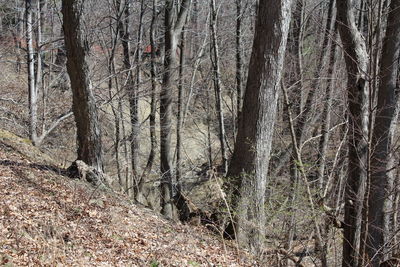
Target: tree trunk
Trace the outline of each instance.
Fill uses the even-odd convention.
[[[111,50],[110,52],[104,44],[104,49],[108,54],[108,70],[109,74],[108,87],[111,109],[114,117],[114,124],[115,130],[114,134],[115,138],[114,146],[115,158],[115,165],[117,170],[117,174],[120,191],[123,187],[123,181],[121,172],[120,155],[119,151],[120,143],[120,122],[122,121],[120,117],[121,115],[118,111],[118,107],[115,107],[113,103],[113,78],[115,82],[114,86],[118,95],[119,90],[119,86],[118,79],[116,74],[115,59],[115,54],[117,45],[118,35],[118,31],[113,28],[113,22],[111,18],[110,19],[109,26],[110,30],[109,35],[111,39]],[[117,7],[116,16],[120,18],[120,4],[118,3]]]
[[[131,11],[130,0],[125,1],[123,9],[124,9],[122,17],[118,23],[118,30],[122,45],[123,49],[123,65],[125,70],[128,70],[126,76],[127,81],[126,84],[126,91],[128,92],[130,108],[131,123],[131,127],[133,127],[132,120],[135,116],[132,116],[132,113],[135,114],[134,109],[136,108],[132,108],[131,103],[132,96],[134,89],[134,81],[132,69],[131,59],[130,36],[130,19]],[[135,175],[135,171],[131,171],[134,173],[131,175],[126,175],[125,184],[125,189],[127,194],[130,194],[133,183],[131,187],[130,179]],[[133,132],[131,132],[131,164],[133,168],[135,159],[135,143],[133,139]],[[117,0],[117,5],[120,6],[121,2]]]
[[[87,61],[89,47],[85,36],[85,32],[83,26],[84,21],[82,9],[84,4],[84,0],[63,0],[62,5],[63,23],[65,43],[67,52],[67,69],[70,77],[73,96],[73,109],[77,130],[78,160],[81,160],[94,169],[100,175],[87,175],[86,178],[89,182],[95,185],[101,182],[103,169],[102,156],[101,131],[98,119],[96,104],[92,89],[89,73],[89,67]]]
[[[385,204],[388,200],[391,193],[389,185],[389,173],[387,169],[390,158],[390,152],[392,147],[390,133],[390,127],[395,116],[395,108],[396,104],[395,97],[395,92],[397,83],[398,69],[397,61],[400,53],[400,0],[391,0],[388,16],[386,33],[383,44],[381,63],[379,74],[381,80],[379,85],[375,119],[372,136],[372,145],[373,149],[371,161],[371,174],[368,213],[368,219],[369,225],[366,246],[366,250],[371,266],[378,266],[382,260],[387,249],[384,248],[384,242],[385,232],[388,217],[385,211],[388,212],[385,208]]]
[[[36,145],[37,135],[37,121],[38,99],[38,91],[36,86],[35,71],[35,63],[33,43],[33,11],[32,0],[25,0],[25,12],[26,34],[27,51],[28,65],[27,63],[28,71],[28,75],[29,97],[29,110],[30,118],[29,133],[30,139],[34,145]]]
[[[291,0],[260,0],[258,7],[254,39],[243,106],[242,115],[239,119],[239,126],[233,155],[227,176],[233,179],[232,185],[234,193],[233,200],[238,199],[233,205],[237,213],[236,220],[237,237],[240,244],[249,247],[255,252],[259,252],[262,248],[264,238],[266,218],[265,213],[265,192],[267,184],[267,176],[279,89],[287,38],[291,15]]]
[[[185,45],[185,33],[186,32],[182,31],[181,36],[181,47],[180,45],[181,51],[179,61],[179,67],[178,90],[178,103],[177,108],[178,116],[177,114],[176,145],[176,174],[177,188],[180,192],[181,166],[181,160],[182,132],[183,108],[184,91],[183,82],[184,57]]]
[[[349,149],[348,156],[348,174],[345,192],[344,238],[343,245],[343,254],[342,263],[343,267],[351,266],[357,267],[359,261],[360,237],[361,231],[363,202],[365,190],[365,185],[367,177],[368,133],[368,88],[366,78],[368,59],[365,43],[355,24],[355,9],[354,0],[337,1],[337,17],[340,35],[343,47],[347,73],[348,107],[348,123],[349,127],[347,144]]]
[[[218,115],[219,134],[219,138],[221,151],[223,172],[224,176],[227,172],[228,164],[227,160],[226,141],[226,137],[224,119],[224,115],[222,103],[222,91],[221,77],[219,63],[219,53],[217,39],[217,11],[215,5],[215,0],[210,0],[210,6],[211,18],[210,23],[212,52],[210,54],[213,70],[213,80],[215,93],[216,103],[216,111]]]
[[[142,78],[141,77],[141,68],[140,63],[142,56],[142,50],[143,28],[143,18],[145,10],[144,5],[144,0],[141,0],[140,7],[139,21],[137,37],[137,44],[135,56],[136,69],[136,73],[135,86],[131,88],[128,93],[129,97],[130,108],[131,124],[132,129],[131,134],[131,147],[132,179],[132,183],[134,187],[134,195],[137,195],[139,190],[138,186],[140,182],[139,169],[139,137],[140,131],[139,112],[138,108],[139,94]],[[126,24],[127,31],[129,31],[129,23]],[[125,17],[128,18],[128,15]]]
[[[165,35],[165,47],[164,72],[160,96],[160,168],[162,177],[161,186],[161,210],[162,214],[169,218],[173,218],[173,214],[174,212],[172,200],[173,195],[172,176],[171,145],[172,121],[172,103],[173,99],[174,73],[177,66],[177,52],[178,38],[186,21],[190,0],[183,0],[180,8],[178,8],[177,3],[172,0],[166,0],[164,17]]]
[[[151,56],[150,66],[151,86],[151,97],[149,121],[150,130],[150,150],[148,158],[146,165],[139,183],[139,195],[143,188],[144,184],[144,180],[148,175],[151,171],[154,162],[156,145],[156,96],[157,84],[156,79],[157,79],[155,63],[156,59],[155,49],[156,45],[155,40],[155,27],[157,16],[157,0],[153,0],[153,4],[152,17],[150,28],[150,36]]]
[[[236,0],[236,56],[236,94],[237,98],[236,105],[236,121],[234,122],[235,126],[235,134],[236,136],[236,131],[237,121],[241,111],[243,98],[242,85],[242,78],[243,80],[242,73],[242,17],[243,16],[242,12],[242,0]]]

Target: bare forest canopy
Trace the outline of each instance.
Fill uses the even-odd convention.
[[[52,166],[71,178],[79,178],[94,187],[105,186],[177,223],[205,225],[210,232],[252,253],[260,266],[395,266],[400,263],[400,228],[399,133],[397,124],[399,109],[400,0],[64,0],[60,1],[38,0],[0,1],[0,128],[17,134],[49,156]],[[10,215],[0,214],[1,221]]]

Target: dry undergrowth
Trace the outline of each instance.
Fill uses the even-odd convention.
[[[0,136],[0,266],[175,266],[251,266],[249,258],[242,255],[230,244],[212,235],[203,228],[173,223],[163,219],[149,210],[132,204],[124,197],[103,189],[95,189],[80,181],[74,181],[61,175],[63,171],[45,164],[50,160],[44,159],[38,149],[33,156],[34,149],[24,140],[1,131]],[[25,155],[27,150],[31,155]]]

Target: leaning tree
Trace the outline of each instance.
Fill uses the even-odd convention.
[[[98,118],[96,103],[92,90],[87,59],[89,49],[84,26],[84,0],[62,0],[63,25],[64,35],[67,57],[67,70],[71,81],[71,85],[73,96],[73,109],[77,130],[78,159],[84,162],[95,171],[90,174],[86,175],[86,179],[93,184],[99,184],[101,175],[96,175],[96,173],[100,174],[103,172],[101,134]],[[73,164],[71,170],[75,169],[77,164]]]
[[[267,175],[277,107],[277,103],[284,58],[291,15],[291,6],[292,0],[259,0],[254,38],[242,111],[238,124],[238,129],[234,151],[229,167],[227,177],[232,178],[233,196],[233,205],[235,209],[235,228],[240,245],[250,247],[255,253],[261,247],[264,236],[266,220],[264,205],[267,181]]]

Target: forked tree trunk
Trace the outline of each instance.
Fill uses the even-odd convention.
[[[166,0],[164,18],[165,44],[164,72],[160,95],[160,165],[161,175],[162,175],[160,188],[161,192],[161,210],[162,214],[169,218],[173,218],[174,214],[174,206],[172,200],[173,195],[172,176],[172,170],[173,172],[171,155],[172,147],[171,141],[172,127],[172,107],[174,80],[176,69],[178,62],[177,58],[178,38],[186,21],[190,0],[183,0],[179,9],[176,1],[170,0]]]
[[[265,212],[265,192],[267,184],[267,175],[277,104],[281,76],[291,15],[291,0],[260,0],[258,7],[254,39],[242,112],[239,122],[238,132],[233,155],[227,175],[233,182],[229,185],[233,187],[234,194],[233,198],[236,217],[236,230],[239,243],[243,246],[249,247],[255,252],[259,252],[263,245],[266,219]]]
[[[89,47],[85,36],[85,32],[83,27],[84,19],[82,9],[83,11],[84,0],[62,0],[62,9],[64,34],[67,56],[67,69],[70,77],[73,96],[73,109],[77,130],[78,160],[81,160],[94,169],[100,175],[87,175],[86,178],[91,184],[98,184],[101,180],[103,170],[102,155],[101,132],[97,112],[96,104],[92,89],[89,73],[89,67],[87,61]]]

